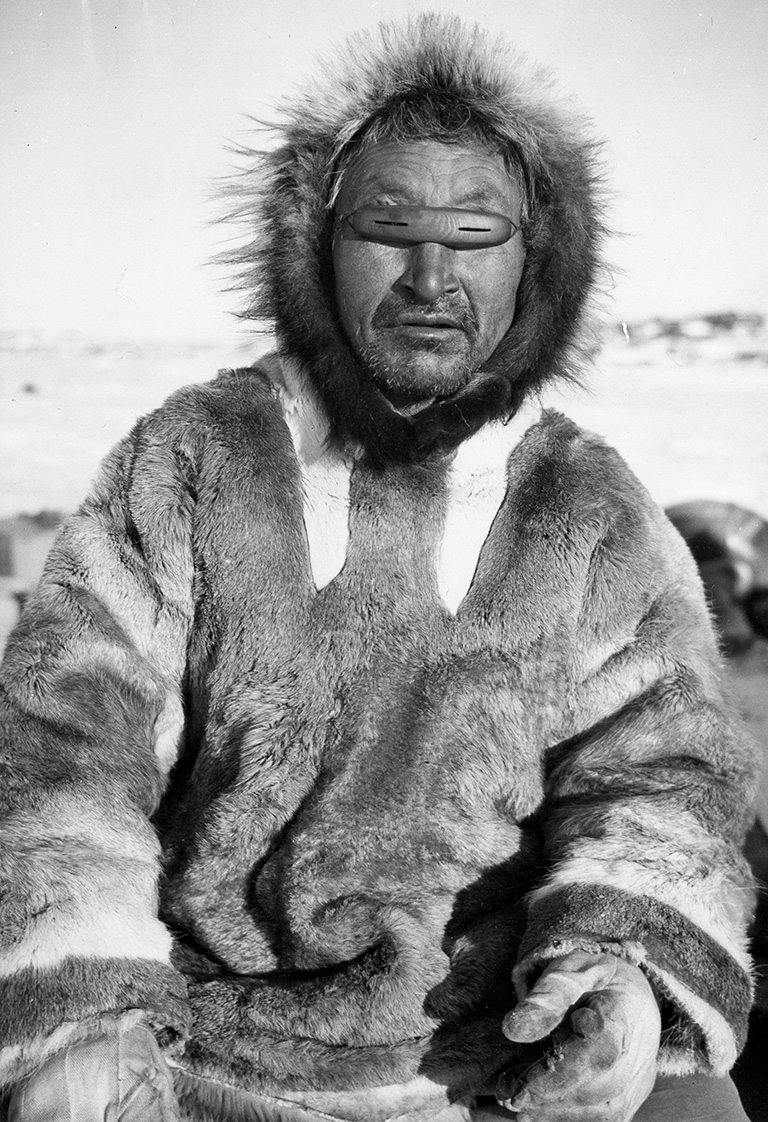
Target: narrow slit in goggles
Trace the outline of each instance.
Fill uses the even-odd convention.
[[[361,238],[398,245],[406,245],[430,242],[438,243],[454,249],[468,249],[485,248],[504,244],[520,227],[503,215],[493,212],[473,211],[455,208],[406,206],[365,206],[343,217]]]

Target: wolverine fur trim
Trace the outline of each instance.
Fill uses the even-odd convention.
[[[337,436],[362,443],[373,460],[417,460],[457,445],[491,419],[512,417],[527,394],[556,378],[575,378],[585,348],[585,309],[599,272],[599,246],[603,234],[601,178],[596,146],[586,120],[553,95],[551,78],[497,39],[455,17],[431,13],[354,35],[303,90],[282,103],[277,147],[268,151],[240,148],[247,169],[228,186],[233,205],[229,218],[246,223],[251,240],[221,258],[239,270],[239,285],[249,294],[243,317],[273,320],[284,353],[301,359],[310,373]],[[340,325],[336,311],[330,249],[333,214],[330,202],[339,162],[375,119],[385,117],[406,100],[433,96],[456,107],[521,167],[527,185],[528,213],[522,228],[526,257],[513,324],[488,361],[461,390],[408,417],[395,409],[359,364]]]

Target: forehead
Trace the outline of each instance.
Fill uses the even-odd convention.
[[[346,170],[339,194],[338,207],[344,214],[364,205],[406,204],[476,208],[498,211],[513,217],[520,211],[519,187],[509,173],[502,156],[481,146],[452,145],[436,141],[425,140],[408,142],[384,142],[361,151]]]

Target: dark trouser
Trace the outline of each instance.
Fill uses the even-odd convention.
[[[730,1078],[715,1079],[700,1075],[685,1077],[659,1077],[652,1093],[635,1116],[633,1122],[749,1122],[740,1100],[735,1086]],[[471,1117],[474,1122],[497,1122],[501,1119],[511,1119],[515,1116],[497,1107],[489,1100],[487,1105],[478,1105]]]
[[[697,1075],[686,1078],[665,1077],[658,1080],[652,1094],[636,1115],[634,1122],[749,1122],[734,1084],[730,1078],[714,1079]]]

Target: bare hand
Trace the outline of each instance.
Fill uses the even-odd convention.
[[[113,1036],[103,1036],[64,1048],[44,1063],[35,1073],[16,1088],[9,1105],[8,1122],[115,1122],[179,1122],[180,1116],[170,1071],[151,1032],[142,1026]]]
[[[649,983],[639,968],[613,955],[575,951],[550,963],[525,999],[505,1019],[503,1029],[507,1038],[519,1042],[533,1042],[554,1033],[553,1046],[547,1056],[522,1074],[509,1072],[500,1077],[496,1095],[500,1104],[517,1115],[518,1122],[629,1122],[647,1097],[654,1085],[661,1027],[659,1008]]]

